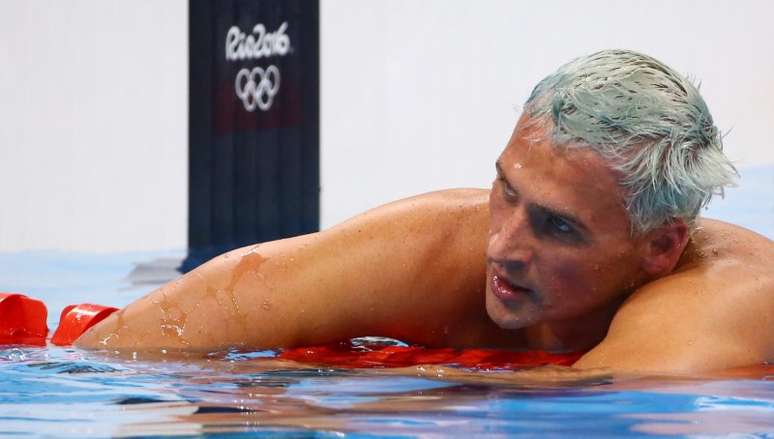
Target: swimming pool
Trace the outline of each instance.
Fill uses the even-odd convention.
[[[386,376],[370,371],[278,364],[272,351],[216,353],[207,358],[121,356],[54,347],[4,347],[0,348],[0,436],[69,437],[122,437],[189,436],[390,437],[501,436],[609,437],[630,436],[702,437],[717,436],[774,437],[774,366],[762,366],[735,377],[716,379],[645,377],[570,386],[510,385],[434,380],[408,376]],[[104,255],[52,252],[0,253],[0,291],[19,291],[44,299],[49,309],[49,328],[56,328],[61,308],[70,303],[90,302],[123,306],[172,277],[183,252],[110,254]],[[743,171],[743,187],[730,191],[728,199],[713,205],[706,216],[733,220],[774,238],[774,168],[762,167]]]

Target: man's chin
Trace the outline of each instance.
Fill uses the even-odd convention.
[[[539,321],[540,310],[532,303],[528,302],[524,302],[507,306],[500,300],[488,292],[486,299],[486,308],[490,319],[500,327],[504,329],[518,329],[533,325]]]

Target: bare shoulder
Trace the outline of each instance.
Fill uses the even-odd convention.
[[[392,202],[367,211],[321,233],[321,237],[346,245],[352,239],[363,240],[363,234],[368,234],[365,239],[372,239],[386,248],[399,247],[403,249],[412,248],[416,251],[403,252],[404,256],[409,259],[402,262],[427,269],[428,265],[435,265],[443,259],[458,264],[476,263],[483,265],[486,240],[489,219],[488,198],[489,191],[480,189],[452,189],[422,194]],[[418,261],[417,258],[425,253],[432,261]]]
[[[346,238],[336,238],[335,235],[354,236],[366,231],[373,234],[379,248],[390,253],[390,265],[401,268],[396,272],[400,280],[388,279],[383,283],[388,290],[378,295],[383,298],[389,296],[397,299],[392,309],[403,309],[401,320],[411,321],[398,327],[392,323],[377,330],[380,334],[432,346],[463,345],[474,345],[486,342],[496,330],[486,314],[483,300],[484,296],[486,248],[489,225],[488,190],[478,189],[448,189],[419,195],[389,203],[366,212],[325,232],[338,242],[346,242]],[[386,302],[382,298],[380,307]]]
[[[614,318],[606,339],[579,362],[579,366],[590,367],[604,363],[621,369],[644,371],[687,371],[716,370],[759,363],[774,359],[774,272],[774,243],[766,237],[741,227],[715,220],[702,220],[677,270],[671,274],[648,284],[634,292],[621,307]]]
[[[408,217],[412,216],[421,217],[426,215],[458,213],[460,218],[468,218],[475,220],[480,216],[488,216],[488,202],[489,190],[472,188],[460,188],[458,189],[449,189],[426,193],[398,200],[367,211],[339,225],[344,227],[353,222],[357,222],[367,219],[382,217],[394,217],[398,215],[402,217]]]
[[[774,241],[751,230],[735,225],[717,220],[703,219],[692,237],[692,252],[688,255],[684,264],[688,268],[719,268],[728,264],[739,264],[747,270],[760,270],[771,272],[770,268],[774,262]]]
[[[484,300],[486,272],[486,251],[490,216],[488,204],[489,189],[451,189],[423,194],[389,203],[366,212],[325,232],[327,238],[340,242],[347,242],[349,237],[369,233],[379,249],[390,254],[389,262],[391,266],[401,268],[396,272],[399,279],[387,279],[381,283],[389,290],[379,294],[380,307],[384,307],[386,297],[394,297],[396,305],[388,308],[402,310],[401,320],[409,322],[397,327],[393,322],[376,330],[380,334],[431,346],[511,346],[514,342],[513,334],[496,326],[487,315]]]

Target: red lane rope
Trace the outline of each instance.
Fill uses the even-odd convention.
[[[572,366],[584,353],[573,353],[559,354],[542,351],[511,351],[487,349],[426,348],[419,346],[354,346],[350,341],[326,345],[287,349],[279,354],[279,358],[301,362],[316,363],[348,368],[357,368],[402,367],[420,364],[444,364],[472,368],[495,369],[512,369],[550,365]]]
[[[0,292],[0,345],[16,344],[44,346],[48,330],[46,322],[47,316],[47,309],[43,302],[20,293]]]

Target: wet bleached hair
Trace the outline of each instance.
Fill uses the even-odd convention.
[[[692,227],[701,208],[707,205],[713,194],[723,195],[724,187],[732,185],[737,174],[735,168],[723,153],[721,136],[698,89],[689,80],[662,63],[646,55],[624,50],[606,50],[568,62],[536,86],[524,107],[532,122],[550,122],[554,144],[568,147],[590,147],[622,175],[620,183],[626,194],[625,200],[634,235],[646,233],[679,217]]]

